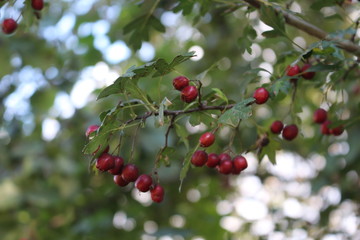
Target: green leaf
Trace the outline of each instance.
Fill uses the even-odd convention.
[[[282,14],[278,14],[273,7],[262,4],[260,10],[260,19],[266,24],[273,28],[274,33],[271,33],[271,35],[275,34],[275,33],[279,36],[285,36],[285,22],[284,18]]]
[[[289,80],[291,78],[287,76],[283,76],[283,77],[279,79],[272,84],[270,88],[270,92],[276,94],[274,95],[278,95],[280,91],[281,92],[286,94],[290,91],[291,87],[291,84]]]
[[[173,9],[174,14],[175,13],[182,11],[182,13],[184,16],[189,14],[192,13],[192,10],[196,2],[197,1],[189,0],[181,0],[177,3],[179,4]]]
[[[183,162],[183,166],[180,172],[180,181],[179,192],[181,192],[182,184],[183,184],[183,180],[185,179],[189,169],[190,168],[191,158],[195,151],[198,149],[199,145],[199,143],[197,146],[187,153],[185,157]]]
[[[114,94],[123,93],[125,89],[128,85],[128,80],[136,81],[141,78],[148,77],[156,70],[152,77],[157,77],[165,75],[169,73],[174,70],[174,67],[187,60],[194,56],[194,52],[187,52],[189,53],[182,54],[175,57],[169,65],[164,59],[160,59],[145,64],[137,67],[136,66],[132,66],[127,70],[125,74],[116,79],[115,82],[101,91],[97,99],[100,99]],[[143,98],[138,98],[141,99]]]
[[[165,75],[172,71],[173,69],[164,59],[160,59],[156,61],[155,68],[157,70],[152,77],[156,77]]]
[[[92,154],[96,151],[97,151],[94,157],[96,157],[100,155],[105,149],[108,145],[108,141],[109,133],[100,134],[100,133],[96,136],[87,144],[85,146],[83,149],[83,153],[86,154]],[[100,149],[99,147],[100,145]]]
[[[187,130],[184,126],[179,124],[175,124],[175,128],[176,134],[180,137],[181,141],[185,144],[186,148],[189,149],[189,142],[188,138],[189,134]]]
[[[195,56],[195,52],[194,51],[179,55],[174,58],[170,64],[168,64],[165,60],[161,59],[158,60],[155,65],[155,69],[157,70],[152,77],[164,76],[172,71],[173,71],[174,67],[185,61],[189,60],[190,58]]]
[[[337,5],[337,1],[339,0],[325,0],[327,1],[321,0],[317,0],[319,1],[315,1],[310,7],[312,9],[318,11],[322,8],[324,7]]]
[[[194,51],[190,51],[192,52],[188,52],[184,54],[176,56],[172,61],[170,64],[170,65],[172,68],[180,64],[185,61],[189,60],[192,57],[196,56],[195,54],[196,52]]]
[[[114,83],[107,87],[102,90],[99,94],[97,98],[97,100],[101,99],[102,98],[107,97],[114,94],[118,94],[123,92],[123,82],[129,79],[130,78],[118,77],[120,78],[116,79]]]
[[[321,64],[321,63],[310,67],[306,72],[319,72],[323,71],[328,72],[337,71],[342,69],[343,65],[341,62],[336,63],[331,65],[327,64]]]
[[[141,46],[143,41],[147,41],[149,38],[149,34],[152,28],[160,32],[165,32],[166,28],[162,25],[161,21],[154,16],[153,15],[149,16],[147,14],[143,15],[142,15],[129,23],[124,27],[124,33],[125,35],[131,33],[130,39],[128,43],[131,46],[135,49],[139,49]]]
[[[215,92],[217,97],[223,100],[227,103],[228,103],[228,99],[224,93],[218,88],[212,88],[212,92],[213,91]]]
[[[252,115],[252,111],[250,103],[254,101],[254,98],[248,98],[238,103],[232,108],[228,110],[223,114],[222,114],[218,120],[218,123],[229,125],[233,127],[237,127],[241,120],[247,119]]]
[[[263,156],[268,156],[269,159],[272,164],[275,165],[276,163],[276,151],[281,149],[281,145],[280,144],[279,139],[278,139],[274,137],[269,137],[269,144],[266,146],[262,148],[260,152],[258,152],[258,157],[260,161],[265,157]]]
[[[151,104],[152,100],[150,98],[146,93],[135,84],[131,82],[127,82],[129,83],[127,84],[125,90],[130,93],[131,97],[134,98],[140,99],[142,101],[146,104],[152,105]]]
[[[204,123],[206,125],[210,125],[214,123],[214,118],[212,118],[210,114],[205,112],[195,112],[190,114],[189,122],[192,126],[196,126],[202,123]]]
[[[270,31],[266,31],[261,34],[266,38],[273,38],[281,36],[283,36],[283,34],[279,34],[279,31],[271,30]]]
[[[165,32],[166,30],[166,29],[159,19],[155,17],[152,15],[149,20],[151,25],[152,25],[153,28],[160,32]]]
[[[127,34],[133,31],[134,31],[140,27],[143,23],[144,19],[145,19],[146,15],[142,15],[137,18],[136,18],[132,21],[126,25],[124,26],[123,30],[124,34]]]
[[[164,164],[166,166],[170,166],[171,162],[171,159],[175,157],[176,153],[176,149],[171,147],[167,147],[159,150],[158,157]],[[160,167],[158,164],[156,167]]]

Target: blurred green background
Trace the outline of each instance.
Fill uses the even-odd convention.
[[[261,67],[280,77],[286,66],[298,58],[302,52],[292,41],[305,48],[318,40],[287,26],[287,38],[265,38],[260,34],[270,28],[259,20],[259,14],[241,1],[167,1],[69,0],[48,1],[37,19],[28,1],[13,1],[1,2],[0,18],[19,18],[19,28],[12,36],[0,35],[0,234],[1,240],[84,239],[130,239],[159,240],[204,239],[321,239],[325,240],[360,239],[359,189],[360,151],[358,141],[360,135],[359,118],[359,69],[349,72],[344,81],[329,76],[343,76],[348,70],[348,65],[335,73],[319,72],[313,82],[300,82],[296,103],[301,121],[301,136],[292,142],[282,142],[277,157],[277,165],[272,166],[267,157],[260,162],[254,153],[246,154],[250,167],[238,177],[219,175],[214,169],[191,168],[179,193],[179,174],[186,149],[173,131],[170,136],[170,143],[177,151],[169,167],[160,167],[159,175],[166,192],[164,202],[160,204],[152,203],[148,194],[140,194],[130,186],[122,189],[115,185],[110,175],[88,171],[90,158],[81,153],[86,142],[85,131],[90,124],[99,124],[98,114],[115,106],[118,100],[116,95],[96,102],[97,93],[133,65],[141,65],[157,58],[163,58],[170,62],[176,55],[196,50],[197,57],[178,66],[175,72],[158,79],[142,79],[140,84],[155,101],[160,101],[166,96],[172,101],[179,93],[172,89],[172,79],[180,74],[193,79],[216,63],[203,80],[205,94],[218,87],[232,100],[239,101],[250,96],[254,88],[270,81],[270,75],[265,72],[250,74],[248,70]],[[350,28],[360,15],[359,3],[339,5],[334,1],[272,1],[289,7],[328,32]],[[256,142],[258,125],[268,128],[274,120],[281,119],[289,125],[293,120],[289,114],[290,96],[283,96],[262,106],[254,106],[253,119],[242,123],[234,138],[235,149],[240,153]],[[154,128],[154,119],[149,119],[145,129],[140,133],[135,155],[142,172],[150,172],[158,149],[163,145],[166,127]],[[329,109],[332,115],[355,120],[340,137],[323,137],[312,121],[312,112],[320,106]],[[160,20],[165,32],[150,27],[147,39],[131,38],[132,33],[124,34],[123,27],[138,17],[148,13],[154,7],[153,16]],[[209,150],[219,152],[226,148],[232,132],[228,127],[220,130],[216,142]],[[181,122],[189,133],[190,145],[195,146],[205,126],[192,127],[186,118]],[[344,59],[354,60],[353,56],[336,49]],[[121,154],[127,159],[130,152],[123,148]],[[323,102],[323,92],[328,92],[328,98]],[[139,30],[143,26],[135,25],[133,31]],[[177,11],[176,5],[183,7],[183,11]],[[141,49],[134,49],[140,43]],[[327,63],[334,61],[328,57]]]

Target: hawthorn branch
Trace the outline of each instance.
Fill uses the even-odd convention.
[[[321,40],[325,40],[334,42],[338,47],[343,49],[348,52],[360,58],[360,46],[355,44],[348,40],[336,37],[330,36],[327,32],[312,24],[294,15],[279,8],[274,8],[277,13],[282,14],[287,24],[292,26],[304,32]],[[263,3],[259,0],[242,0],[255,8],[259,9]]]

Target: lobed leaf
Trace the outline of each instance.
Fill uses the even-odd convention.
[[[232,108],[223,113],[218,120],[218,123],[220,123],[234,127],[237,127],[241,120],[247,119],[252,115],[252,111],[250,103],[254,101],[254,98],[248,98],[238,103]]]

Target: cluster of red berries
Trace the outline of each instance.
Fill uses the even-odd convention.
[[[291,124],[284,127],[284,124],[279,120],[277,120],[272,123],[270,128],[271,132],[275,134],[279,134],[281,133],[283,138],[289,141],[293,140],[298,134],[298,128],[295,124]]]
[[[192,164],[197,167],[201,167],[205,165],[210,168],[215,168],[217,169],[219,173],[227,175],[230,174],[235,174],[237,175],[241,173],[248,166],[246,158],[242,156],[235,156],[232,160],[230,155],[226,153],[222,153],[218,155],[219,154],[213,153],[208,154],[204,151],[202,150],[198,150],[192,155],[191,162]]]
[[[308,69],[312,67],[313,66],[309,63],[305,63],[301,68],[297,65],[291,66],[289,65],[286,69],[286,74],[291,77],[294,76],[299,76],[299,75],[305,79],[310,80],[314,78],[315,74],[315,72],[311,72],[307,71]],[[292,82],[296,82],[297,80],[297,78],[292,78],[291,80]]]
[[[100,155],[96,161],[96,168],[100,171],[109,173],[113,175],[113,179],[116,185],[123,187],[127,185],[132,182],[135,182],[135,187],[141,192],[146,192],[150,191],[151,199],[155,202],[159,203],[163,201],[164,195],[164,190],[162,186],[158,184],[154,184],[151,176],[146,174],[139,175],[139,171],[138,167],[134,164],[129,163],[124,165],[124,159],[119,156],[114,156],[108,153],[109,148],[106,148],[104,152]],[[86,137],[89,137],[92,132],[96,131],[100,127],[97,125],[90,125],[86,131]]]
[[[191,162],[195,167],[201,167],[205,165],[210,168],[217,168],[218,172],[227,175],[231,173],[234,174],[240,174],[240,172],[247,168],[247,160],[242,156],[237,156],[232,159],[229,154],[225,153],[218,154],[214,153],[208,154],[202,150],[198,150],[192,155]],[[206,132],[200,137],[199,141],[201,147],[207,147],[211,146],[214,142],[215,138],[214,134],[210,132]]]
[[[194,86],[190,85],[190,80],[184,76],[179,76],[173,79],[173,85],[176,90],[181,91],[181,100],[187,103],[193,102],[198,96],[198,89]]]
[[[331,135],[338,136],[342,134],[344,130],[344,127],[341,125],[334,128],[329,128],[329,126],[331,123],[327,116],[327,111],[321,108],[318,108],[314,113],[313,117],[313,121],[316,123],[321,124],[321,133],[325,135]]]
[[[5,20],[4,18],[2,25],[2,29],[3,33],[8,34],[12,34],[17,29],[18,25],[18,23],[12,18],[6,18]],[[35,11],[39,11],[43,9],[44,5],[44,1],[42,0],[31,0],[31,5],[32,7]]]

